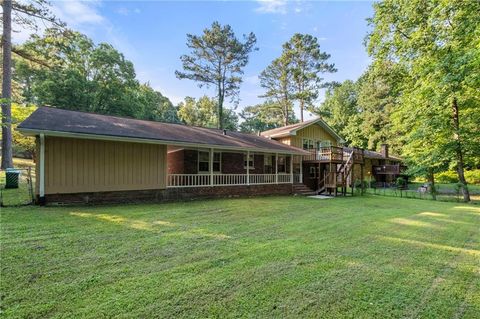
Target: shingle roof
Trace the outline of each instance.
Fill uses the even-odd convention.
[[[261,136],[229,131],[224,135],[222,130],[188,126],[179,124],[165,123],[141,120],[59,109],[48,107],[40,107],[18,126],[18,130],[25,134],[34,135],[42,133],[46,135],[55,135],[74,136],[87,138],[93,136],[121,138],[127,140],[148,140],[161,143],[175,145],[197,145],[201,147],[222,147],[230,149],[249,150],[295,154],[306,154],[301,149],[283,144],[277,141]]]
[[[320,118],[316,118],[314,119],[282,127],[277,128],[262,132],[261,133],[262,136],[273,137],[279,138],[280,137],[295,135],[295,132],[299,130],[314,124],[317,124],[321,126],[339,142],[342,143],[344,142],[343,138],[338,135],[325,121]]]

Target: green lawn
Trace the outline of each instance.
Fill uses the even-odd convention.
[[[322,200],[299,197],[270,197],[250,199],[233,199],[164,204],[86,207],[31,207],[3,208],[1,212],[1,309],[4,318],[73,317],[161,317],[315,317],[386,318],[390,317],[423,318],[478,318],[480,311],[480,207],[472,205],[372,196]]]

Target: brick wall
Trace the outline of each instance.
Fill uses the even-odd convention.
[[[168,174],[183,174],[184,170],[184,150],[178,150],[173,152],[169,152],[167,155],[167,164]]]
[[[87,193],[65,194],[48,194],[45,199],[47,204],[100,204],[113,203],[158,202],[179,201],[191,199],[221,198],[271,195],[285,195],[292,194],[292,184],[273,184],[271,185],[251,185],[215,187],[172,188],[161,190],[123,191],[111,192]]]

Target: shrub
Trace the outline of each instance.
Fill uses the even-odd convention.
[[[457,183],[458,181],[458,177],[456,172],[454,171],[444,171],[446,172],[439,173],[435,175],[436,182],[441,183]]]
[[[438,183],[457,183],[459,182],[457,172],[453,171],[446,171],[441,173],[435,174],[435,178]],[[465,171],[465,177],[467,184],[480,184],[480,169],[476,169],[476,170]]]
[[[480,169],[475,169],[477,170],[466,171],[465,173],[465,177],[468,184],[480,184]]]
[[[397,188],[404,189],[402,188],[406,188],[406,180],[402,177],[398,177],[396,180],[396,184]]]

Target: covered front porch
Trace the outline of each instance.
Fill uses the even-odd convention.
[[[198,187],[208,187],[242,185],[287,184],[302,183],[302,176],[297,163],[301,163],[301,155],[252,151],[241,151],[218,148],[187,148],[175,146],[169,146],[167,150],[167,188]]]

